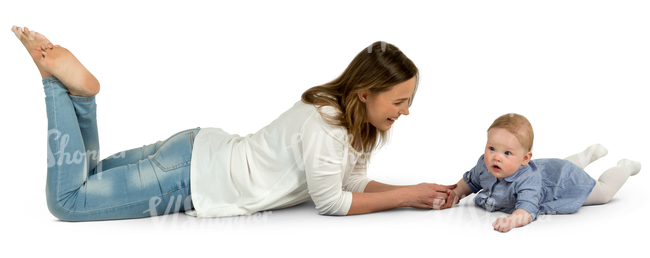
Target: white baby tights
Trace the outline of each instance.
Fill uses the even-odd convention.
[[[625,159],[623,159],[618,162],[616,166],[605,171],[598,179],[595,186],[583,205],[594,205],[607,203],[611,199],[627,180],[629,176],[634,176],[641,170],[641,163]],[[589,164],[598,159],[604,156],[608,153],[607,149],[598,143],[589,147],[584,151],[565,158],[583,169]]]

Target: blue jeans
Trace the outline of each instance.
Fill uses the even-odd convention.
[[[176,212],[192,209],[190,194],[190,163],[194,138],[199,131],[199,128],[182,131],[163,141],[118,153],[100,161],[95,98],[72,96],[61,82],[53,76],[43,79],[46,101],[48,124],[48,164],[46,190],[48,208],[56,218],[66,221],[82,221],[139,218]]]

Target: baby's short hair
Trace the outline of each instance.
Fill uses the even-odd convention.
[[[533,146],[534,134],[531,123],[529,122],[527,118],[521,115],[513,113],[509,113],[498,117],[488,129],[488,131],[494,128],[502,128],[507,130],[511,133],[514,134],[520,143],[526,151],[531,151]]]

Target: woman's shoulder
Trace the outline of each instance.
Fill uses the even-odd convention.
[[[339,125],[336,125],[336,119],[340,113],[338,108],[330,106],[318,106],[300,101],[293,106],[291,114],[287,114],[295,121],[301,121],[301,132],[314,132],[318,131],[323,132],[335,138],[344,139],[347,134],[345,128]]]
[[[314,113],[314,112],[319,113],[320,116],[324,115],[329,116],[337,116],[341,114],[341,112],[339,108],[327,105],[322,105],[322,106],[311,104],[306,103],[302,101],[297,101],[292,108],[292,109],[298,112],[302,112],[309,113],[309,114]]]
[[[294,121],[298,121],[306,119],[313,115],[316,111],[316,109],[313,105],[307,104],[301,101],[297,101],[293,106],[288,109],[277,118],[283,120]]]
[[[319,108],[318,106],[298,101],[289,109],[282,114],[277,120],[278,122],[283,123],[300,124],[301,127],[315,127],[313,126],[323,127],[329,130],[334,130],[341,126],[333,126],[327,122],[329,117],[336,117],[340,112],[337,108],[329,106],[323,106]]]

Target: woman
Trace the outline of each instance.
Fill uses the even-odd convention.
[[[180,132],[163,141],[119,153],[98,162],[99,148],[94,97],[99,91],[99,82],[67,49],[53,45],[41,34],[14,26],[12,30],[29,51],[42,76],[45,90],[48,121],[48,170],[46,191],[48,207],[53,215],[64,221],[79,221],[136,218],[182,211],[198,217],[217,217],[250,214],[258,211],[284,208],[299,204],[311,198],[322,215],[352,215],[404,207],[431,209],[441,208],[447,197],[447,190],[455,187],[423,183],[412,186],[395,186],[372,181],[366,177],[366,163],[374,149],[386,141],[387,132],[400,115],[408,115],[417,87],[418,69],[396,46],[377,41],[358,54],[341,76],[329,83],[311,88],[304,93],[301,100],[270,124],[254,134],[243,137],[229,134],[217,128],[197,128]]]

